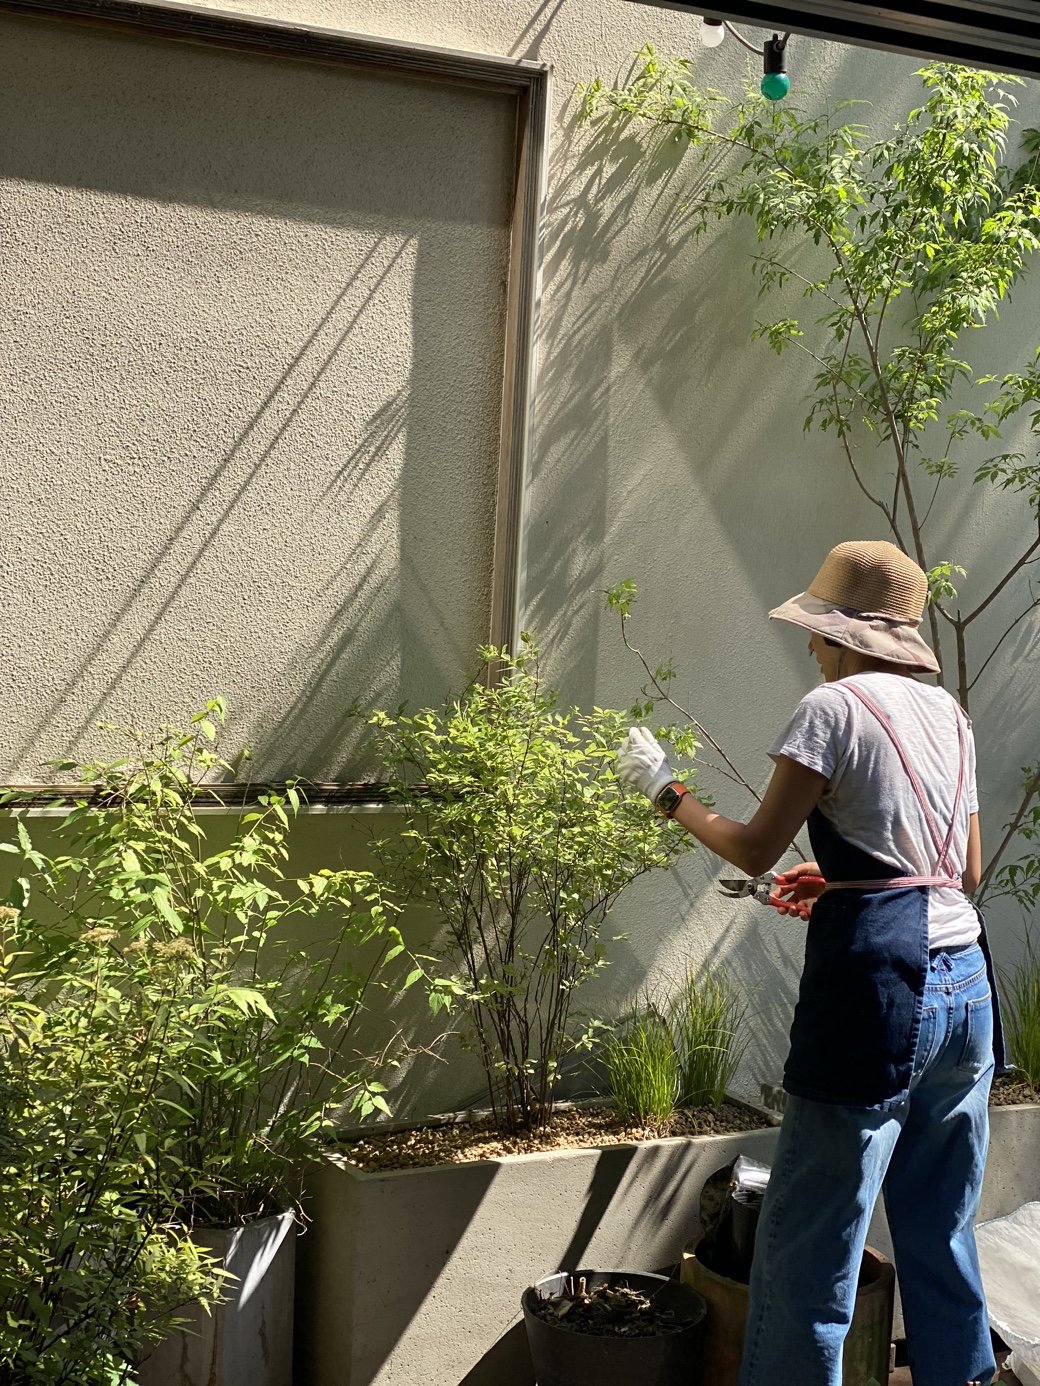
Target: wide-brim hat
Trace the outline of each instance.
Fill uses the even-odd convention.
[[[833,547],[808,588],[768,613],[771,619],[783,620],[819,634],[841,646],[919,672],[939,673],[939,662],[918,631],[928,598],[928,582],[924,571],[902,551],[888,541],[848,541]]]

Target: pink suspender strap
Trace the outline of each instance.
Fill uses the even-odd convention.
[[[843,687],[863,704],[879,722],[893,744],[916,796],[937,853],[936,874],[932,876],[908,876],[875,880],[828,882],[827,889],[890,889],[913,886],[941,886],[962,889],[961,877],[950,864],[949,854],[964,787],[965,767],[965,739],[963,719],[960,709],[955,707],[955,717],[958,739],[958,777],[948,830],[943,838],[929,805],[918,775],[888,716],[869,695],[847,682]]]

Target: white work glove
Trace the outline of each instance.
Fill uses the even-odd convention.
[[[618,751],[616,761],[616,774],[625,787],[644,794],[653,804],[661,790],[674,779],[664,750],[647,727],[632,727],[625,741]]]

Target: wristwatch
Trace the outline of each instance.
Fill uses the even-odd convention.
[[[690,792],[686,786],[677,781],[671,781],[658,793],[654,801],[654,805],[661,814],[667,818],[672,819],[680,803]]]

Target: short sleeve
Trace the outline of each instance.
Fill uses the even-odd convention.
[[[968,810],[969,814],[979,813],[979,806],[976,777],[976,757],[974,737],[969,726],[966,739],[966,790]]]
[[[774,759],[783,755],[823,775],[829,780],[834,776],[846,747],[849,709],[846,699],[824,685],[807,694],[801,701],[786,728],[770,749],[768,754]]]

